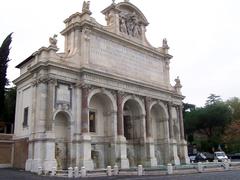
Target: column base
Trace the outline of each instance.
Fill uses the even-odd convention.
[[[150,138],[147,138],[145,146],[146,146],[146,157],[147,157],[145,162],[145,166],[152,167],[157,166],[157,160],[155,155],[155,151],[154,142],[153,138],[149,137]]]
[[[38,168],[41,167],[42,167],[43,163],[42,165],[42,160],[38,159],[33,159],[32,162],[32,166],[30,171],[36,173],[38,172]]]
[[[26,163],[25,164],[25,170],[27,171],[31,171],[32,167],[32,159],[27,159]]]
[[[177,145],[176,140],[174,139],[170,139],[170,156],[171,162],[169,162],[175,165],[180,165],[180,160],[178,156]]]
[[[181,163],[186,164],[190,164],[190,160],[188,155],[187,142],[185,140],[181,140],[180,147],[179,145],[180,151],[180,157]]]
[[[127,157],[127,153],[126,138],[123,136],[118,136],[117,141],[117,148],[118,146],[117,150],[118,154],[117,152],[117,162],[119,167],[123,169],[128,169],[129,167],[129,161]]]
[[[52,171],[53,166],[54,167],[57,167],[57,163],[56,160],[44,160],[43,165],[43,170],[47,172],[48,171]]]
[[[83,157],[80,160],[80,165],[85,167],[86,170],[93,170],[94,168],[93,160],[91,158],[91,136],[87,134],[82,134],[80,138],[81,143],[80,144],[80,157]]]

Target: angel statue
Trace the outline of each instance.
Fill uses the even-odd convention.
[[[55,33],[52,38],[51,36],[49,39],[50,46],[57,47],[57,38],[56,40],[57,36]]]
[[[88,2],[84,1],[83,4],[82,8],[82,12],[89,12],[90,10],[90,1],[86,1]]]
[[[168,39],[164,38],[162,44],[162,48],[169,49],[168,42],[167,44],[167,40]]]

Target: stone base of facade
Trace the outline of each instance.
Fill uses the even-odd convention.
[[[42,160],[40,159],[35,159],[31,161],[31,167],[30,171],[33,172],[37,173],[38,172],[38,168],[41,167],[42,167]]]
[[[53,171],[52,170],[53,167],[57,167],[57,161],[55,160],[45,160],[43,163],[43,170],[47,172],[49,171]]]
[[[175,165],[179,165],[180,164],[180,160],[178,156],[177,143],[175,139],[166,139],[165,138],[164,143],[161,144],[162,148],[164,148],[164,157],[165,155],[164,160],[165,158],[164,163],[165,164],[166,164],[170,163]]]
[[[92,160],[91,157],[91,136],[87,134],[82,134],[80,138],[81,143],[80,144],[80,153],[82,158],[80,160],[80,165],[86,168],[86,170],[92,170],[94,169],[94,165]]]
[[[127,151],[126,138],[123,136],[119,136],[117,140],[117,153],[118,151],[117,160],[118,166],[123,169],[125,169],[129,168],[129,161],[127,157]]]
[[[145,148],[146,146],[146,157],[145,166],[152,167],[157,166],[157,160],[155,154],[154,142],[153,138],[147,138]]]
[[[190,164],[190,160],[188,154],[187,146],[187,142],[185,140],[181,140],[179,147],[180,157],[181,163],[184,164]]]

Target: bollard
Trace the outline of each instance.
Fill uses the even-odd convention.
[[[138,165],[138,169],[137,172],[138,176],[142,176],[143,174],[143,169],[142,165]]]
[[[38,167],[38,175],[42,175],[42,171],[43,171],[42,167]]]
[[[76,167],[74,169],[74,177],[79,177],[79,169],[80,168]]]
[[[51,176],[55,176],[56,174],[56,167],[52,167],[52,169]]]
[[[169,175],[173,174],[173,167],[171,163],[170,162],[167,166],[167,174]]]
[[[114,176],[117,176],[119,174],[119,170],[117,165],[115,165],[114,168]]]
[[[112,176],[112,171],[111,166],[107,166],[107,176]]]
[[[86,177],[87,175],[85,167],[82,167],[81,170],[81,177]]]
[[[197,169],[197,170],[199,173],[203,172],[203,167],[201,162],[198,162]]]
[[[228,171],[229,169],[229,163],[228,162],[224,162],[224,170]]]
[[[74,168],[70,167],[68,169],[68,177],[71,178],[73,177],[73,169]]]

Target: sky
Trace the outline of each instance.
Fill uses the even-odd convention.
[[[169,53],[173,55],[170,66],[171,84],[174,85],[174,80],[178,75],[183,86],[182,91],[183,95],[186,96],[184,102],[194,104],[199,107],[204,105],[207,98],[211,93],[221,96],[224,101],[232,97],[240,97],[240,13],[239,9],[240,5],[240,0],[136,0],[129,0],[141,10],[149,22],[146,33],[148,40],[153,46],[158,47],[162,46],[162,39],[167,38],[170,48]],[[0,44],[10,32],[14,32],[11,47],[10,60],[7,76],[10,82],[19,76],[19,70],[14,67],[41,47],[49,45],[48,38],[54,34],[58,34],[58,45],[60,49],[59,53],[63,51],[64,44],[64,40],[60,33],[65,27],[63,21],[75,12],[81,12],[83,0],[8,0],[4,1],[2,0],[0,8]],[[104,17],[101,13],[102,10],[112,3],[112,0],[91,0],[90,9],[94,18],[101,24],[106,25]],[[124,0],[116,0],[117,3]]]

